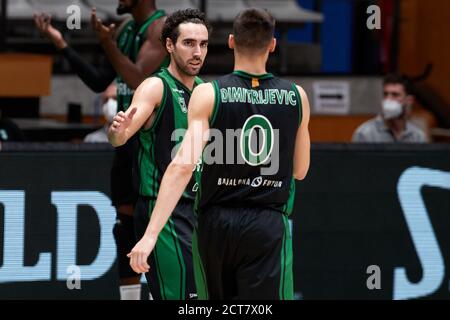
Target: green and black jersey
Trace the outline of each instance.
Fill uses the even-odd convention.
[[[212,138],[203,151],[203,167],[198,184],[196,211],[200,214],[204,208],[215,205],[231,207],[247,206],[269,208],[288,214],[292,212],[295,192],[295,183],[293,177],[293,161],[296,136],[302,117],[301,97],[295,84],[275,77],[271,74],[253,75],[240,71],[236,71],[212,82],[215,92],[215,103],[210,125],[211,129],[219,130],[224,142],[220,144]],[[217,159],[217,154],[223,154],[225,159]]]
[[[123,54],[129,58],[132,62],[136,62],[137,57],[142,46],[146,38],[148,27],[156,20],[166,15],[163,10],[157,10],[142,24],[138,24],[133,20],[131,20],[124,26],[117,39],[117,43],[118,47]],[[134,92],[135,91],[128,86],[119,74],[116,79],[117,89],[117,96],[119,111],[126,111],[131,103]],[[167,67],[169,63],[169,59],[167,56],[160,67]]]
[[[164,90],[160,106],[155,110],[156,114],[153,123],[151,127],[147,129],[142,128],[139,132],[141,145],[139,155],[140,181],[140,196],[156,198],[164,172],[175,154],[177,149],[183,138],[187,127],[187,115],[189,100],[191,95],[191,91],[171,74],[167,69],[163,69],[155,75],[162,80],[164,86]],[[192,179],[183,196],[188,199],[195,199],[195,192],[194,179]],[[194,87],[202,82],[201,78],[196,77]]]

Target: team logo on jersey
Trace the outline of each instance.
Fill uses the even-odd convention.
[[[193,187],[192,188],[192,192],[197,192],[198,190],[198,183],[195,183]]]
[[[259,177],[254,178],[251,184],[252,187],[258,187],[262,184],[262,180],[263,181],[261,176]]]
[[[178,102],[183,113],[187,113],[187,108],[185,100],[183,97],[179,97],[178,100]]]

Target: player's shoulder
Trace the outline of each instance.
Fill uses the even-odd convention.
[[[152,38],[154,38],[158,40],[159,41],[167,16],[165,15],[162,16],[154,20],[148,27],[146,31],[147,37],[147,39]]]
[[[164,89],[164,84],[162,79],[156,75],[154,75],[147,78],[141,83],[139,87],[140,91],[144,91],[148,93],[162,91],[163,87]]]
[[[193,93],[195,92],[196,95],[200,95],[207,96],[211,94],[214,94],[214,87],[213,82],[202,82],[204,83],[200,83],[194,88]]]
[[[134,20],[131,16],[126,18],[119,23],[119,25],[116,30],[115,35],[117,39],[122,33],[126,26],[127,26],[132,23],[133,23]]]
[[[306,96],[306,92],[302,86],[293,82],[292,81],[292,85],[295,86],[295,87],[301,96]]]

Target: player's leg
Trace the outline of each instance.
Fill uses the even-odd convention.
[[[261,299],[282,300],[293,300],[292,246],[292,239],[287,217],[276,211],[270,210],[248,209],[241,221],[241,243],[236,254],[237,264],[236,275],[238,287],[238,299],[244,299],[257,300]]]
[[[195,218],[193,214],[192,204],[186,204],[178,204],[167,223],[159,235],[158,240],[153,251],[149,258],[150,271],[145,275],[152,295],[155,300],[173,300],[196,299],[196,294],[192,260],[192,235],[195,222]],[[141,196],[137,203],[135,213],[136,233],[139,238],[144,234],[149,220],[149,215],[154,207],[155,199],[148,199],[144,202]]]
[[[176,251],[177,259],[181,261],[181,265],[184,266],[183,271],[184,275],[181,279],[184,283],[184,299],[189,300],[196,299],[198,298],[195,281],[193,265],[192,246],[192,238],[197,219],[193,211],[193,202],[191,201],[181,200],[176,207],[172,214],[173,230],[176,234],[172,234],[174,242],[178,242],[176,248],[180,248]]]
[[[198,226],[193,237],[193,252],[195,273],[195,277],[199,299],[204,300],[214,300],[233,299],[237,297],[237,287],[234,274],[233,265],[233,257],[240,241],[234,237],[237,233],[234,225],[238,223],[234,221],[237,217],[227,209],[219,207],[212,207],[203,210],[202,214],[198,218]]]
[[[136,200],[136,189],[133,185],[132,171],[133,157],[136,147],[137,140],[134,139],[129,141],[126,145],[116,148],[111,173],[111,195],[113,204],[116,208],[116,223],[113,230],[117,251],[119,277],[120,293],[121,300],[140,300],[141,292],[140,275],[136,273],[131,269],[127,255],[136,243],[136,237],[134,229],[133,213]]]
[[[155,203],[155,200],[148,197],[139,196],[135,206],[134,215],[134,225],[136,237],[138,240],[141,239],[144,234],[149,222],[149,216]],[[153,299],[158,300],[162,299],[159,288],[158,283],[158,275],[155,260],[152,254],[151,254],[148,260],[149,265],[151,269],[145,275],[150,293]]]
[[[116,222],[113,229],[114,238],[116,243],[119,275],[120,295],[121,300],[140,300],[141,296],[141,292],[140,275],[136,273],[131,269],[127,255],[132,249],[136,243],[136,239],[134,231],[134,225],[132,211],[134,206],[130,205],[121,205],[116,208],[117,211]]]

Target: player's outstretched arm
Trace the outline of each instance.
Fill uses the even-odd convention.
[[[106,54],[114,68],[121,76],[127,85],[132,89],[136,89],[146,77],[157,71],[162,63],[167,54],[166,50],[159,39],[164,21],[163,17],[156,21],[148,28],[146,38],[140,49],[135,63],[123,54],[117,45],[115,36],[117,35],[114,24],[108,26],[104,25],[100,18],[97,17],[95,7],[91,14],[91,23],[102,46]]]
[[[134,271],[138,273],[146,272],[150,269],[147,263],[147,259],[155,245],[159,234],[163,228],[183,193],[192,176],[192,172],[199,158],[208,139],[209,124],[209,120],[214,104],[214,91],[212,85],[208,83],[197,86],[192,94],[188,109],[188,129],[185,135],[180,148],[175,157],[167,168],[163,176],[156,203],[148,226],[144,235],[128,255],[130,258],[130,264]]]
[[[302,102],[302,121],[298,129],[296,136],[294,158],[294,178],[298,180],[302,180],[305,178],[309,168],[310,162],[310,139],[308,127],[310,115],[310,108],[308,99],[306,94],[304,90],[300,86],[296,86],[300,94]]]
[[[62,33],[54,27],[51,22],[51,15],[44,13],[35,13],[34,16],[35,25],[41,34],[50,39],[57,49],[61,51],[62,55],[66,58],[72,68],[86,85],[92,90],[97,93],[103,92],[116,77],[116,72],[111,64],[103,57],[99,66],[94,66],[87,62],[71,47],[67,43],[64,39]]]
[[[114,116],[113,121],[108,131],[108,138],[111,144],[115,147],[125,144],[150,118],[155,108],[159,107],[162,98],[163,90],[163,84],[161,79],[154,77],[145,80],[138,88],[135,93],[131,104],[126,112],[121,111]]]

